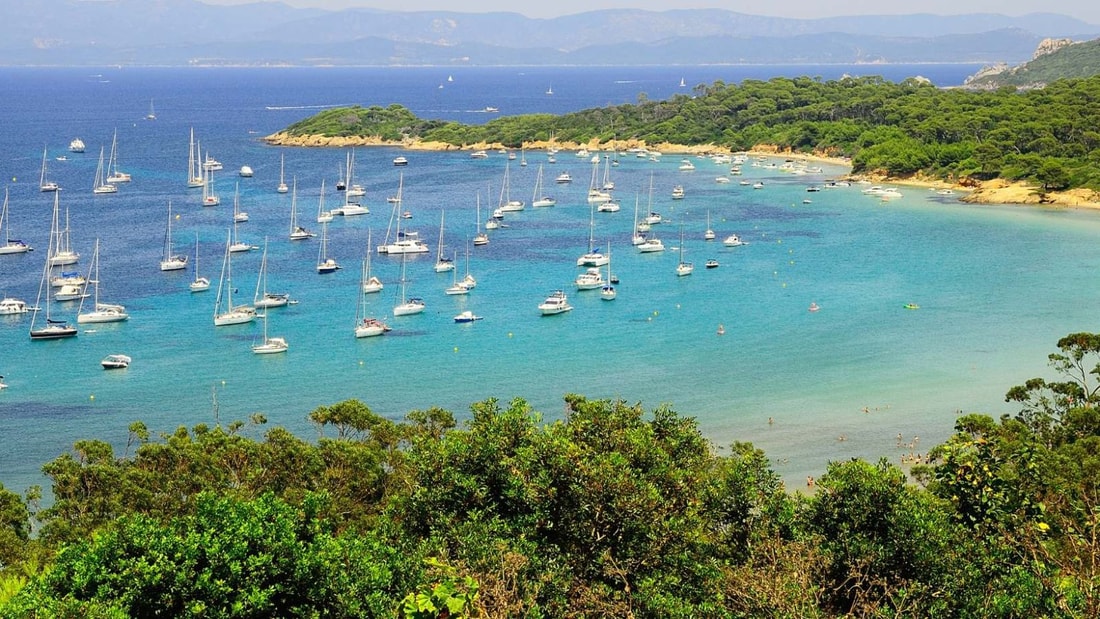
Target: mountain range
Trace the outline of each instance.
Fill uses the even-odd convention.
[[[1058,14],[1038,13],[1016,17],[995,14],[866,16],[814,19],[765,17],[714,9],[651,11],[622,9],[593,11],[549,19],[532,19],[516,13],[407,12],[366,9],[325,10],[299,9],[274,1],[231,6],[208,5],[196,0],[6,0],[0,7],[0,64],[41,66],[164,65],[536,65],[916,63],[926,62],[1017,63],[1027,60],[1041,40],[1054,37],[1082,40],[1100,37],[1100,27]]]

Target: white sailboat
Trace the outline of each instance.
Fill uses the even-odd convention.
[[[232,295],[234,291],[232,280],[231,253],[229,249],[231,240],[231,232],[227,230],[226,248],[223,259],[223,266],[215,306],[213,319],[215,327],[248,323],[254,321],[257,316],[254,308],[246,305],[237,306],[233,305]],[[223,307],[223,295],[226,302]]]
[[[463,295],[468,294],[471,288],[461,283],[457,279],[457,269],[453,273],[453,278],[452,285],[445,289],[445,294],[450,295]],[[457,251],[455,254],[455,260],[457,257]],[[467,265],[468,263],[468,254],[467,256]]]
[[[403,316],[417,314],[423,312],[426,306],[425,302],[416,296],[411,298],[406,295],[406,285],[407,281],[406,274],[406,255],[402,253],[402,264],[400,284],[400,297],[399,302],[393,309],[394,316]]]
[[[482,232],[480,216],[480,193],[477,194],[476,219],[476,232],[473,241],[473,246],[481,246],[489,243],[489,238],[486,233]]]
[[[189,284],[189,288],[192,293],[205,291],[209,289],[210,285],[210,279],[199,275],[199,242],[198,235],[196,232],[195,241],[195,254],[194,267],[195,277],[193,281]]]
[[[285,154],[281,154],[280,161],[280,172],[279,183],[276,189],[277,193],[288,193],[288,188],[284,178]]]
[[[437,260],[433,270],[438,273],[455,270],[455,265],[453,260],[444,256],[443,251],[444,243],[443,245],[444,223],[445,211],[441,211],[441,218],[437,256]]]
[[[194,131],[192,127],[190,133],[188,170],[187,187],[194,188],[202,187],[205,183],[205,176],[201,167],[199,146],[194,137]]]
[[[235,184],[234,201],[233,203],[234,207],[233,219],[235,223],[243,223],[248,221],[249,217],[248,213],[241,210],[240,207],[239,182]]]
[[[611,273],[611,256],[610,243],[608,243],[607,254],[608,258],[607,269],[607,277],[606,281],[601,289],[601,299],[607,301],[613,300],[617,297],[617,292],[613,284],[613,277]]]
[[[328,222],[322,222],[322,228],[321,241],[316,269],[319,274],[323,274],[332,273],[341,268],[334,258],[329,257],[327,253],[327,228]]]
[[[708,208],[707,213],[707,227],[704,233],[704,240],[710,241],[716,239],[716,234],[711,227],[710,218],[710,211]]]
[[[401,229],[401,218],[399,214],[400,203],[395,203],[391,213],[390,221],[387,227],[387,234],[383,244],[378,246],[377,252],[381,254],[393,254],[426,253],[430,252],[430,248],[419,236],[418,232]],[[394,239],[391,243],[391,226],[395,233]]]
[[[470,247],[468,241],[466,245],[465,275],[460,284],[461,285],[471,290],[477,286],[477,282],[470,272]]]
[[[76,263],[79,259],[79,254],[72,250],[71,245],[68,210],[66,210],[65,229],[60,229],[59,204],[59,191],[55,194],[53,213],[53,220],[51,231],[50,248],[48,252],[48,262],[50,266],[63,266]]]
[[[52,317],[51,288],[48,281],[50,275],[51,265],[49,258],[45,262],[37,300],[35,304],[36,309],[33,313],[29,333],[31,340],[62,339],[77,336],[77,329],[64,320],[57,320]],[[45,306],[45,324],[36,328],[36,324],[39,312],[37,308]],[[50,246],[47,253],[49,256],[54,250],[55,237],[51,236]],[[53,218],[56,226],[57,214],[56,198]],[[45,294],[45,304],[42,303],[43,294]]]
[[[556,200],[552,197],[543,194],[543,168],[541,163],[538,169],[533,193],[532,202],[532,207],[550,207],[556,205]]]
[[[357,297],[356,319],[354,331],[355,337],[359,338],[379,336],[391,329],[380,319],[366,315],[364,295],[360,293]],[[370,245],[368,240],[367,252],[362,264],[360,283],[359,287],[361,292],[367,292],[367,288],[372,278],[369,273],[370,265]],[[382,288],[380,282],[378,289],[369,292],[376,292]]]
[[[150,103],[149,113],[145,117],[146,120],[156,120],[156,116],[153,101],[151,98]]]
[[[615,187],[615,183],[611,180],[610,173],[611,163],[609,155],[604,155],[604,162],[605,163],[601,189],[605,191],[612,191]]]
[[[253,307],[259,309],[266,309],[286,306],[291,303],[289,294],[285,293],[274,293],[267,290],[267,240],[265,237],[265,243],[262,255],[259,275],[257,281],[257,285],[254,294]]]
[[[684,239],[683,222],[681,221],[680,231],[679,260],[676,270],[677,276],[684,276],[692,274],[694,267],[692,262],[685,262],[683,257],[684,249]]]
[[[8,189],[5,187],[5,196],[2,208],[0,208],[0,226],[3,230],[5,235],[5,240],[4,245],[0,246],[0,255],[25,253],[33,249],[28,244],[21,240],[11,238],[11,223],[8,214]]]
[[[203,179],[202,188],[203,189],[202,204],[205,207],[212,207],[220,204],[220,197],[216,194],[214,186],[214,169],[204,165],[202,168]]]
[[[380,292],[384,286],[383,282],[378,277],[371,275],[371,252],[372,248],[371,241],[371,230],[368,228],[368,239],[366,251],[365,266],[365,272],[362,279],[361,288],[363,294],[367,294]]]
[[[333,221],[333,214],[329,211],[325,209],[325,182],[323,179],[320,190],[317,219],[316,219],[317,223],[327,223]]]
[[[238,233],[239,221],[235,219],[232,226],[232,241],[229,247],[229,252],[234,253],[247,252],[258,248],[258,247],[247,242],[240,240]]]
[[[291,194],[291,215],[289,239],[293,241],[304,240],[314,237],[316,235],[304,227],[299,225],[297,219],[296,197],[297,193],[296,188],[296,176],[293,180],[293,188]]]
[[[183,254],[177,254],[173,253],[172,223],[172,205],[169,199],[168,206],[168,213],[165,236],[164,247],[164,256],[160,263],[160,271],[173,271],[186,269],[188,257]]]
[[[514,200],[510,198],[510,163],[506,162],[505,170],[498,207],[501,212],[515,212],[524,210],[525,203],[520,200]]]
[[[284,337],[272,337],[268,335],[268,312],[265,311],[262,315],[263,324],[262,339],[260,343],[252,345],[251,349],[254,354],[272,354],[283,353],[287,351],[289,347],[288,343]]]
[[[612,197],[610,193],[601,189],[598,181],[599,167],[599,159],[595,157],[592,166],[592,173],[590,182],[590,186],[587,193],[587,202],[590,204],[600,204],[611,201]]]
[[[105,151],[101,146],[101,151],[93,185],[93,194],[106,194],[118,192],[117,186],[106,182],[105,163],[104,157]]]
[[[112,148],[106,169],[106,183],[113,184],[127,182],[131,182],[131,174],[119,171],[117,160],[118,155],[117,148],[117,130],[116,128],[112,141]]]
[[[47,148],[44,146],[40,177],[40,192],[54,192],[59,190],[60,188],[56,182],[48,180],[47,175]]]
[[[608,257],[599,251],[599,250],[594,244],[594,221],[595,203],[590,203],[590,219],[588,245],[589,251],[576,260],[578,266],[598,267],[607,264]]]
[[[77,317],[77,322],[82,324],[89,323],[105,323],[126,321],[129,317],[123,305],[100,303],[99,298],[100,281],[99,264],[99,241],[97,237],[93,254],[89,269],[89,273],[86,286],[91,284],[94,288],[92,311],[85,312],[83,308],[84,302],[82,298]],[[84,298],[88,297],[85,286]]]

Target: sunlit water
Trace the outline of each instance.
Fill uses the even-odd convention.
[[[648,408],[665,403],[697,421],[717,446],[747,440],[765,449],[787,480],[820,474],[829,459],[884,456],[899,461],[898,433],[920,453],[948,435],[958,411],[1009,412],[1002,398],[1008,387],[1045,372],[1045,356],[1066,332],[1094,329],[1100,218],[1089,212],[969,206],[921,188],[902,188],[905,197],[885,202],[863,194],[859,185],[806,193],[843,171],[835,167],[800,176],[779,170],[775,157],[722,185],[714,180],[730,168],[696,157],[694,172],[679,172],[679,155],[658,162],[623,154],[611,172],[622,211],[594,214],[594,242],[612,248],[612,270],[621,280],[615,302],[573,288],[577,259],[588,245],[590,209],[585,199],[593,165],[565,150],[552,165],[544,152],[527,152],[509,164],[511,197],[530,202],[538,166],[558,206],[509,214],[489,245],[470,250],[469,269],[479,284],[468,297],[444,295],[453,275],[432,272],[443,210],[445,252],[464,274],[466,242],[477,230],[477,199],[483,221],[498,202],[507,157],[370,148],[356,150],[356,179],[366,186],[370,216],[338,218],[329,228],[329,250],[345,267],[332,276],[315,274],[319,240],[289,242],[290,195],[276,194],[280,156],[285,155],[287,183],[297,177],[299,215],[313,230],[322,178],[329,185],[328,207],[343,200],[332,188],[345,160],[345,151],[266,147],[258,139],[329,104],[405,104],[422,116],[483,122],[490,104],[503,112],[562,111],[677,93],[681,69],[502,69],[461,70],[6,70],[0,99],[11,117],[0,128],[14,233],[38,248],[28,255],[0,257],[0,293],[34,302],[45,257],[53,197],[37,191],[42,146],[49,148],[49,176],[62,185],[61,206],[70,210],[72,238],[86,269],[96,237],[101,241],[101,296],[126,305],[132,316],[126,324],[82,326],[76,340],[30,342],[30,315],[0,318],[0,370],[10,387],[0,394],[0,481],[17,490],[42,481],[40,466],[81,438],[96,437],[122,444],[130,422],[141,419],[157,432],[214,420],[214,390],[220,422],[258,413],[309,438],[306,414],[318,405],[355,397],[396,420],[412,409],[441,405],[464,417],[471,401],[525,397],[549,420],[561,416],[565,392],[640,401]],[[192,254],[199,236],[199,270],[217,283],[237,183],[249,221],[238,228],[241,238],[269,247],[269,290],[289,292],[299,303],[269,312],[269,331],[290,341],[286,355],[257,356],[250,351],[263,326],[213,327],[215,290],[194,295],[186,289],[194,272],[160,273],[168,199],[173,202],[175,249]],[[385,236],[392,212],[384,197],[394,194],[403,172],[405,221],[433,250],[407,262],[407,292],[428,302],[423,315],[393,318],[402,264],[396,257],[374,256],[371,269],[387,283],[384,292],[366,297],[368,311],[387,320],[394,330],[381,338],[354,339],[359,267],[370,230],[375,243]],[[225,167],[215,185],[223,204],[203,209],[199,191],[185,189],[189,129]],[[135,177],[114,196],[92,196],[91,186],[99,151],[119,128],[120,167]],[[662,254],[639,254],[629,243],[636,199],[644,210],[651,206],[667,220],[652,230],[669,248]],[[237,300],[251,301],[259,272],[259,250],[232,262]],[[574,311],[542,318],[535,306],[557,287],[568,291]],[[731,68],[693,69],[686,82],[744,79]],[[98,360],[117,351],[135,358],[127,371],[102,371]],[[676,277],[682,222],[685,260],[695,261],[694,275]],[[68,154],[65,146],[78,135],[89,145],[85,155]],[[452,317],[467,308],[485,319],[459,326]],[[727,249],[720,240],[736,231],[749,244]],[[54,312],[73,319],[76,304],[58,304]],[[565,169],[574,177],[570,186],[551,182]],[[247,163],[256,176],[239,180],[235,170]],[[703,241],[708,215],[718,240]],[[675,202],[669,192],[683,184],[686,198]],[[404,169],[391,164],[399,153],[411,161]],[[152,99],[158,119],[145,121]]]

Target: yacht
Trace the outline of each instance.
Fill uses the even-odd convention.
[[[101,366],[105,369],[124,369],[128,367],[132,361],[132,358],[126,355],[120,354],[109,354],[101,360]]]
[[[403,156],[398,156],[393,159],[393,166],[408,166],[408,159]]]
[[[226,248],[223,259],[223,266],[214,310],[213,321],[215,326],[226,326],[253,322],[257,316],[255,308],[247,305],[234,306],[232,297],[234,290],[232,282],[231,257],[230,247],[231,241],[231,232],[227,231]]]
[[[85,144],[80,137],[76,137],[70,142],[69,147],[70,152],[77,153],[84,153],[86,148]]]
[[[542,303],[537,306],[542,315],[553,315],[563,313],[574,309],[568,302],[566,294],[561,290],[556,290],[547,297]]]
[[[247,165],[243,165],[239,170],[239,176],[243,178],[249,178],[253,177],[254,173],[252,168]]]
[[[723,239],[723,244],[728,247],[735,247],[739,246],[744,245],[744,243],[737,234],[732,234]]]
[[[663,243],[660,239],[654,238],[645,238],[645,240],[636,246],[640,253],[649,253],[660,252],[665,250]]]
[[[599,267],[590,267],[583,273],[579,274],[575,280],[575,284],[578,290],[588,290],[602,288],[605,282]]]
[[[483,317],[475,315],[471,310],[465,310],[454,317],[454,323],[468,323],[483,319],[481,318]]]
[[[25,301],[15,298],[9,297],[7,298],[0,299],[0,315],[14,315],[26,313],[28,311],[28,307]]]
[[[568,171],[560,173],[556,178],[554,182],[561,184],[570,183],[572,182],[572,178],[569,172]]]
[[[685,194],[684,189],[682,185],[676,185],[673,189],[671,194],[672,199],[676,200],[683,199]]]

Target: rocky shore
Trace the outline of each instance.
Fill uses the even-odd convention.
[[[959,198],[963,202],[981,204],[1014,204],[1056,207],[1100,208],[1100,193],[1087,189],[1075,189],[1059,192],[1044,192],[1030,184],[999,179],[964,184],[917,177],[895,178],[878,175],[848,175],[851,180],[864,180],[877,183],[891,183],[937,189],[950,189],[964,194]],[[317,135],[295,136],[280,132],[262,138],[266,143],[279,146],[338,148],[378,146],[393,146],[415,151],[468,151],[501,149],[503,145],[495,143],[477,143],[458,146],[441,142],[432,142],[415,139],[390,141],[368,136],[338,136],[332,137]],[[730,148],[714,145],[647,144],[639,140],[617,140],[603,143],[595,139],[587,143],[552,141],[533,141],[524,143],[522,148],[534,151],[555,148],[566,150],[623,150],[641,148],[666,154],[694,154],[731,153]],[[750,155],[779,156],[794,159],[818,161],[850,168],[851,162],[847,158],[787,152],[768,145],[761,145],[750,151]]]

